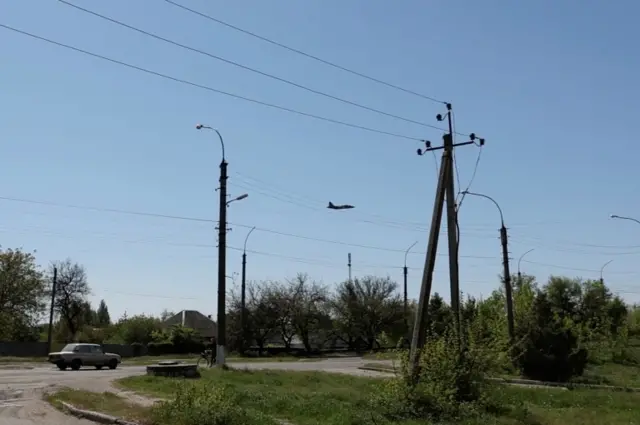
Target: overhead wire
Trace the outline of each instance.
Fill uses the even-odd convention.
[[[68,208],[98,212],[115,213],[129,215],[142,216],[166,219],[211,223],[218,224],[217,220],[193,217],[172,215],[119,209],[109,208],[87,207],[77,205],[43,201],[38,201],[19,198],[0,196],[0,200],[49,206]],[[398,249],[339,241],[296,234],[247,224],[232,222],[228,222],[228,225],[250,229],[253,228],[257,231],[283,236],[312,241],[332,244],[359,248],[389,252],[404,253],[406,249]],[[494,259],[497,257],[468,255],[460,257],[464,258],[485,259]],[[412,254],[424,254],[426,253],[412,252]]]
[[[82,7],[65,0],[58,0],[58,2],[123,27],[161,41],[217,60],[278,81],[318,95],[375,113],[436,130],[444,130],[436,126],[397,115],[371,107],[346,99],[320,91],[292,81],[228,59],[222,57],[197,48],[192,47],[125,23],[121,21]]]
[[[351,74],[374,82],[433,102],[445,104],[447,103],[441,100],[417,92],[379,79],[351,69],[303,51],[275,41],[274,40],[231,24],[220,19],[188,7],[171,0],[163,0],[168,3],[179,8],[234,30],[287,50],[324,64]]]
[[[110,208],[83,207],[74,205],[62,204],[40,201],[32,201],[15,198],[0,197],[0,200],[5,200],[39,204],[53,206],[81,209],[98,212],[117,213],[131,215],[180,220],[213,223],[217,223],[217,221],[208,219],[133,211],[115,209]],[[246,228],[253,228],[257,231],[305,240],[359,248],[382,251],[400,253],[404,253],[406,249],[397,249],[325,239],[285,232],[238,223],[230,223],[228,225]],[[164,242],[161,240],[133,240],[131,241],[123,241],[129,243],[160,243],[171,246],[184,247],[214,248],[217,246],[210,244],[178,243],[170,242]],[[568,266],[537,262],[523,259],[522,262],[536,265],[567,270],[594,273],[600,270],[572,267]],[[500,260],[500,257],[495,256],[461,255],[460,258],[487,260]],[[616,274],[623,274],[627,275],[638,274],[637,272],[609,272]],[[409,254],[425,255],[425,252],[412,252]],[[236,250],[240,250],[240,248],[230,246],[229,249]],[[306,259],[307,263],[310,261],[317,261],[317,259]],[[250,251],[259,254],[264,254],[263,252],[257,251]],[[391,266],[379,266],[383,268],[394,268]],[[437,254],[440,256],[447,256],[447,254]],[[291,259],[296,259],[296,257],[288,257]],[[47,232],[38,231],[41,234]],[[278,255],[282,258],[287,256]]]
[[[0,23],[0,27],[38,40],[80,53],[138,71],[182,84],[252,103],[271,108],[310,118],[343,126],[370,132],[413,141],[421,141],[421,138],[408,136],[351,123],[306,112],[259,100],[236,94],[173,76],[135,65],[63,43]]]

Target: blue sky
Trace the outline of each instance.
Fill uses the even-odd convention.
[[[434,157],[415,155],[420,143],[315,120],[172,82],[58,47],[0,28],[0,193],[2,197],[210,219],[217,219],[217,183],[220,146],[214,134],[195,131],[196,122],[218,127],[226,142],[231,194],[249,193],[249,198],[229,207],[229,246],[240,249],[250,226],[341,243],[328,243],[256,230],[250,240],[247,274],[250,280],[291,278],[299,271],[330,285],[347,277],[347,253],[353,253],[353,275],[376,274],[402,280],[403,250],[419,241],[408,260],[410,297],[417,297],[436,182]],[[511,269],[516,272],[518,256],[532,248],[521,269],[544,280],[552,274],[598,278],[600,266],[609,261],[604,279],[631,302],[639,301],[640,224],[608,219],[610,213],[640,217],[640,203],[634,193],[638,157],[637,130],[640,63],[634,36],[640,5],[632,1],[532,2],[494,1],[423,2],[351,1],[236,1],[176,0],[185,5],[248,30],[382,80],[452,103],[459,133],[476,132],[487,140],[471,190],[492,196],[501,204],[510,233]],[[95,302],[104,297],[114,315],[193,309],[215,315],[217,261],[215,223],[146,217],[0,200],[0,245],[35,250],[41,264],[70,257],[86,266]],[[0,3],[0,23],[86,50],[214,88],[338,120],[440,143],[442,132],[346,105],[136,33],[52,0],[20,0]],[[76,4],[162,36],[312,88],[409,119],[435,125],[443,106],[351,75],[196,16],[160,0],[95,2],[72,0]],[[497,288],[501,267],[497,209],[487,200],[467,196],[461,209],[461,290],[478,296]],[[471,145],[456,150],[462,187],[470,180],[479,149]],[[441,242],[434,290],[448,294],[446,244]],[[241,271],[241,251],[228,250],[228,274]],[[355,210],[336,212],[325,209],[327,201],[354,203]]]

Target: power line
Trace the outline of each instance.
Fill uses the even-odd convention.
[[[90,211],[166,219],[185,221],[217,224],[217,220],[198,217],[183,216],[127,210],[68,204],[11,197],[0,196],[0,200],[13,202]],[[271,233],[283,236],[289,236],[309,240],[355,247],[368,247],[365,249],[373,249],[391,252],[404,252],[404,250],[400,250],[382,247],[369,247],[365,245],[353,244],[345,242],[327,240],[300,235],[296,235],[267,228],[256,228],[266,233]],[[568,249],[548,248],[544,248],[554,251],[599,255],[635,255],[640,254],[640,252],[592,252]],[[629,249],[640,248],[640,246],[619,246],[569,243],[573,246],[585,246],[589,248]],[[510,240],[526,245],[532,245],[529,242],[520,240],[519,237],[510,237]],[[254,226],[240,223],[229,223],[238,227],[249,228]],[[468,256],[465,258],[489,259],[493,259],[497,257]],[[541,242],[535,242],[535,246],[540,247],[550,246]],[[520,236],[526,239],[541,240],[538,238]],[[424,255],[424,252],[416,252],[412,254]],[[580,269],[577,271],[594,271],[587,269]],[[480,235],[467,235],[465,236],[483,237]],[[212,247],[207,244],[202,247]]]
[[[537,265],[548,267],[561,269],[582,272],[599,273],[601,270],[591,269],[577,268],[558,265],[551,264],[547,263],[543,263],[522,259],[521,262]],[[615,272],[617,274],[621,274],[630,275],[637,274],[637,272]],[[613,272],[609,272],[609,274],[613,273]]]
[[[344,264],[316,258],[307,258],[291,256],[269,252],[246,249],[248,253],[282,259],[288,261],[302,264],[320,266],[329,268],[344,269]],[[94,233],[93,236],[101,236],[99,237],[111,236],[120,242],[131,244],[159,244],[177,247],[208,248],[216,248],[216,245],[210,244],[185,243],[179,242],[168,242],[161,239],[146,239],[128,240],[120,239],[117,234],[98,234]],[[573,271],[593,273],[598,273],[599,270],[572,267],[568,266],[538,262],[523,259],[522,262],[535,265]],[[41,235],[49,235],[65,239],[72,239],[75,237],[65,233],[55,232],[48,230],[42,230],[42,228],[35,228],[34,231]],[[361,266],[368,268],[391,269],[401,269],[400,266],[361,263]],[[297,235],[292,236],[295,237],[330,243],[347,244],[343,242],[304,237]],[[609,274],[622,275],[635,275],[639,272],[625,271],[614,271]],[[370,248],[386,251],[397,252],[395,250],[379,247],[372,247],[364,245],[354,245],[357,247]],[[498,257],[465,256],[468,258],[492,260],[498,260]],[[242,252],[244,248],[228,246],[229,249]],[[260,230],[273,233],[271,229],[261,229],[256,227],[256,230]],[[287,236],[292,235],[282,232],[277,232],[276,234]],[[359,271],[364,271],[359,266],[353,269]],[[416,252],[413,254],[425,255],[425,252]],[[474,268],[479,267],[474,265],[470,265],[466,268]],[[212,256],[203,256],[203,258],[215,258]],[[411,270],[418,270],[421,268],[414,268],[410,267]],[[472,281],[465,279],[466,283]],[[82,234],[89,234],[87,231]]]
[[[188,221],[212,223],[217,223],[216,220],[192,217],[162,214],[127,210],[109,208],[87,207],[76,205],[42,201],[38,201],[16,198],[0,196],[0,200],[43,205],[84,210],[140,216]],[[285,232],[239,223],[228,222],[229,225],[245,228],[251,228],[255,227],[257,231],[300,239],[345,246],[390,252],[404,253],[405,249],[397,249],[353,243],[312,237]],[[497,257],[483,256],[475,256],[469,255],[460,257],[466,258],[481,259],[494,259]],[[416,251],[415,254],[421,254]]]
[[[360,130],[415,141],[421,141],[422,139],[355,124],[305,112],[275,104],[262,101],[239,95],[187,80],[175,77],[105,56],[85,50],[44,37],[9,26],[4,24],[0,24],[1,27],[20,34],[80,53],[132,69],[162,78],[193,87],[252,103],[310,118]]]
[[[407,122],[434,129],[444,131],[442,128],[422,122],[400,116],[336,96],[309,87],[292,81],[257,69],[222,57],[178,42],[125,23],[82,7],[76,5],[65,0],[57,0],[61,3],[115,24],[164,42],[211,58],[281,82],[315,94],[353,106],[372,112]]]
[[[252,254],[285,260],[289,262],[323,267],[335,269],[344,269],[344,264],[328,260],[313,258],[309,258],[285,255],[271,252],[247,249],[246,252]],[[134,244],[159,244],[177,247],[214,248],[217,246],[210,244],[201,244],[191,243],[171,242],[155,239],[148,239],[126,240],[117,238],[117,234],[108,234],[105,236],[116,236],[115,240],[123,243]],[[538,262],[523,259],[522,262],[535,265],[573,271],[593,273],[598,273],[599,270],[572,267],[568,266]],[[361,263],[353,270],[361,272],[368,268],[391,270],[398,270],[402,268],[400,265],[392,265]],[[64,233],[55,232],[48,230],[42,230],[42,228],[35,228],[34,231],[41,235],[48,235],[66,239],[77,239],[77,237]],[[622,275],[634,275],[639,273],[628,271],[614,271],[609,274]],[[229,249],[239,252],[243,252],[244,248],[228,246]],[[496,260],[499,257],[482,257],[486,259]],[[420,268],[413,267],[409,267],[410,270],[420,270]],[[96,236],[104,237],[106,234],[92,234]],[[467,268],[476,268],[480,266],[471,265]],[[202,256],[202,258],[214,258],[214,256]],[[479,282],[465,279],[465,282]],[[426,253],[416,253],[424,255]],[[85,235],[90,233],[83,232]],[[481,257],[471,257],[474,258],[483,258]]]
[[[324,64],[374,82],[428,100],[439,103],[447,103],[437,99],[384,81],[353,70],[305,52],[286,45],[231,24],[209,15],[187,7],[171,0],[165,0],[166,2],[191,13],[198,15],[204,18],[245,34],[290,51],[301,55]]]

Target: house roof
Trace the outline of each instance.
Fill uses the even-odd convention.
[[[217,336],[217,326],[215,322],[198,311],[192,310],[184,310],[170,317],[162,323],[166,326],[171,326],[178,325],[193,329],[199,333],[203,337],[209,338],[212,337]]]

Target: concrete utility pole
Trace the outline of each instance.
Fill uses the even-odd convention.
[[[51,298],[50,313],[48,330],[47,343],[47,356],[52,350],[52,346],[53,324],[54,312],[55,298],[57,287],[57,268],[54,266],[53,271],[52,287]]]
[[[227,168],[228,164],[225,157],[225,147],[223,139],[219,131],[211,127],[199,124],[195,128],[199,130],[205,129],[213,131],[216,133],[220,141],[222,152],[222,157],[220,165],[219,190],[220,194],[219,201],[218,246],[218,273],[217,332],[216,363],[219,365],[225,365],[226,343],[226,244],[227,222],[227,206],[232,202],[248,198],[247,194],[241,195],[231,201],[227,201]]]
[[[246,298],[246,248],[247,242],[249,237],[256,227],[254,226],[248,233],[245,239],[244,244],[242,258],[242,270],[241,293],[241,354],[243,354],[245,350],[245,346],[247,337],[247,321]]]
[[[447,202],[447,219],[449,254],[449,263],[451,298],[451,304],[454,312],[455,328],[460,338],[460,329],[458,257],[458,231],[453,168],[453,149],[458,146],[462,146],[471,144],[484,145],[484,139],[478,138],[472,133],[469,141],[456,144],[453,141],[452,106],[446,103],[449,133],[443,136],[443,146],[433,148],[430,141],[425,141],[426,149],[418,149],[418,155],[422,155],[426,152],[442,149],[443,151],[438,182],[436,190],[434,206],[421,287],[420,295],[411,344],[410,360],[412,373],[415,379],[418,374],[420,351],[424,345],[426,337],[428,304],[433,281],[433,274],[437,251],[438,239],[444,205],[445,195]],[[444,121],[442,115],[438,114],[437,121]]]
[[[522,285],[522,280],[521,269],[520,267],[522,259],[528,254],[533,251],[535,250],[533,249],[531,249],[527,251],[520,256],[518,262],[518,267],[517,271],[518,283],[520,285]]]
[[[599,280],[601,285],[604,284],[603,275],[604,270],[606,267],[606,266],[610,264],[613,260],[609,260],[601,267],[600,272],[600,280]]]
[[[351,260],[351,253],[348,253],[348,281],[350,282],[352,281]]]
[[[405,331],[407,334],[406,338],[408,339],[408,333],[409,329],[408,322],[408,275],[407,258],[409,251],[419,242],[416,241],[405,251],[403,273],[403,311]]]
[[[500,214],[501,223],[500,234],[500,238],[502,247],[503,263],[503,269],[505,289],[506,305],[507,320],[509,336],[512,343],[514,342],[515,338],[512,290],[511,278],[509,266],[508,240],[507,229],[504,223],[504,218],[503,213],[499,205],[492,197],[482,194],[466,191],[461,193],[485,198],[493,202],[497,208]]]

